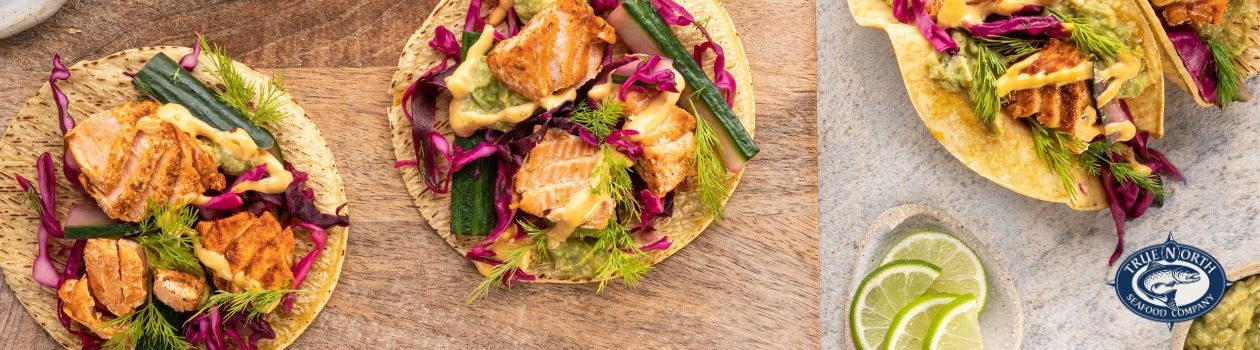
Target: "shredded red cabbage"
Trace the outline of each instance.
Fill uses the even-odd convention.
[[[639,160],[643,153],[643,147],[627,138],[639,134],[634,130],[629,130],[619,129],[611,132],[605,139],[605,143],[612,147],[633,161]]]
[[[83,349],[99,349],[103,341],[94,333],[75,330],[72,326],[72,319],[64,311],[64,302],[59,298],[57,298],[57,306],[59,323],[70,333],[78,338],[81,342]],[[72,246],[65,265],[60,276],[60,281],[57,288],[60,289],[60,284],[67,280],[75,278],[82,274],[84,269],[83,262],[83,253],[87,240],[76,240]]]
[[[71,74],[62,63],[58,54],[54,54],[53,61],[53,68],[50,74],[49,83],[51,89],[53,93],[54,101],[57,108],[61,131],[63,136],[76,125],[76,121],[69,115],[68,108],[69,101],[67,96],[60,90],[56,83],[70,78]],[[63,172],[67,180],[73,188],[82,190],[82,185],[79,177],[81,172],[80,168],[76,161],[70,153],[67,148],[63,147]]]
[[[672,61],[668,60],[656,55],[652,55],[647,59],[640,62],[633,71],[624,83],[621,84],[618,94],[618,99],[625,101],[629,90],[636,89],[643,89],[643,87],[634,85],[636,82],[645,85],[647,85],[657,90],[678,93],[679,92],[675,84],[675,76],[673,72],[669,67],[672,66]]]
[[[507,15],[506,22],[508,32],[507,35],[509,37],[513,37],[519,34],[522,24],[519,16],[514,8],[509,8]]]
[[[1031,36],[1047,36],[1053,38],[1064,38],[1071,35],[1057,18],[1050,16],[1017,16],[967,27],[970,33],[978,37],[987,38],[1020,34]]]
[[[952,55],[957,54],[959,50],[958,45],[946,31],[939,27],[926,11],[922,0],[913,0],[912,10],[914,14],[916,24],[919,30],[923,35],[933,46],[937,52],[946,52]]]
[[[290,289],[297,289],[308,274],[312,265],[325,248],[327,243],[327,235],[323,228],[309,223],[298,221],[295,226],[305,227],[311,231],[311,238],[315,245],[314,249],[307,254],[293,269],[295,279]],[[291,312],[295,301],[296,294],[290,293],[283,298],[283,304],[285,312]]]
[[[908,23],[915,19],[909,0],[893,0],[892,3],[894,18],[902,23]]]
[[[485,21],[481,16],[482,0],[471,0],[467,13],[463,30],[465,32],[481,32],[485,25]]]
[[[432,48],[445,55],[448,57],[459,57],[461,49],[459,42],[451,31],[444,26],[438,26],[435,30],[435,37],[427,44]]]
[[[737,89],[737,85],[733,76],[726,68],[724,49],[712,37],[704,26],[699,25],[694,18],[685,8],[671,0],[651,0],[653,7],[661,16],[667,24],[677,26],[693,25],[705,38],[707,42],[697,45],[693,50],[693,58],[698,65],[703,65],[703,52],[712,51],[715,56],[715,61],[713,67],[713,82],[727,100],[728,105],[733,105],[733,99]]]
[[[1175,27],[1165,27],[1169,39],[1179,55],[1184,66],[1190,74],[1201,95],[1208,102],[1217,103],[1217,95],[1216,66],[1209,47],[1189,25],[1183,25]]]
[[[447,69],[447,61],[443,60],[439,65],[431,69],[414,82],[402,96],[402,107],[404,113],[412,123],[413,150],[417,161],[424,165],[421,168],[426,186],[432,191],[439,194],[443,194],[449,192],[449,172],[443,174],[438,163],[439,148],[444,149],[448,148],[447,142],[441,134],[434,130],[436,110],[437,97],[445,87],[444,79],[452,73],[453,69]],[[412,111],[417,113],[414,117]]]
[[[659,250],[662,251],[669,249],[672,245],[667,236],[662,236],[661,238],[653,243],[640,247],[640,250],[644,252],[653,251]]]
[[[1142,216],[1153,205],[1161,205],[1156,202],[1156,197],[1153,191],[1142,188],[1132,181],[1121,183],[1116,179],[1108,166],[1102,166],[1101,171],[1101,178],[1108,201],[1110,210],[1117,229],[1117,244],[1108,264],[1114,264],[1121,256],[1123,252],[1123,241],[1125,222]],[[1184,180],[1179,171],[1159,152],[1146,146],[1148,133],[1142,131],[1133,139],[1125,143],[1133,149],[1136,160],[1151,169],[1152,176],[1158,181],[1163,181],[1159,174],[1167,174],[1178,180]],[[1120,109],[1124,118],[1132,122],[1132,116],[1125,101],[1120,100]],[[1111,155],[1111,162],[1125,162],[1121,155]]]
[[[32,276],[35,281],[49,288],[58,288],[62,281],[53,264],[48,249],[49,239],[65,237],[56,215],[55,190],[55,175],[52,165],[51,155],[46,152],[37,159],[37,180],[39,187],[38,191],[23,177],[17,174],[16,179],[23,191],[32,196],[38,197],[38,214],[40,219],[37,228],[38,253],[32,265]]]
[[[192,52],[182,57],[178,62],[181,67],[187,71],[192,72],[198,64],[198,59],[202,49],[201,45],[203,34],[202,29],[196,30],[197,38],[194,43]]]
[[[202,313],[187,321],[184,326],[183,333],[184,339],[191,344],[204,346],[208,350],[225,350],[233,348],[247,350],[258,350],[258,341],[264,339],[274,339],[276,334],[267,321],[263,317],[252,318],[243,313],[238,313],[225,319],[222,316],[222,311],[217,307],[207,312]],[[229,340],[234,341],[236,344],[229,344]]]
[[[285,168],[293,174],[293,180],[286,189],[284,195],[286,207],[289,213],[299,220],[326,229],[336,226],[345,227],[349,225],[348,216],[340,214],[345,204],[337,208],[335,214],[323,214],[314,203],[314,194],[309,190],[304,190],[304,184],[309,179],[306,173],[294,169],[292,165],[285,161]]]
[[[605,13],[614,9],[619,5],[619,1],[615,0],[590,0],[589,2],[591,6],[596,14],[600,14]]]

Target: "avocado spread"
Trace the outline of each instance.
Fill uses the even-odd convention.
[[[201,142],[201,147],[203,151],[214,155],[220,167],[226,174],[236,176],[242,174],[255,166],[249,163],[244,160],[234,157],[230,154],[211,142]]]
[[[464,109],[487,114],[493,114],[509,107],[521,105],[530,102],[527,98],[513,92],[496,79],[489,69],[484,57],[471,58],[477,60],[473,75],[474,89],[470,92],[469,103],[465,104]]]
[[[1255,15],[1260,12],[1260,2],[1241,0],[1230,0],[1221,24],[1196,26],[1196,30],[1203,38],[1225,44],[1236,52],[1241,52],[1253,47],[1257,43],[1247,39],[1249,29],[1260,26],[1260,16]]]
[[[566,275],[579,276],[590,276],[595,274],[597,264],[591,262],[603,261],[603,255],[593,256],[587,262],[586,256],[591,250],[593,237],[588,237],[582,234],[583,230],[580,229],[572,236],[555,248],[549,249],[550,260],[554,268]]]
[[[513,8],[522,21],[527,21],[543,9],[546,5],[550,4],[553,0],[515,0],[513,4]]]
[[[1191,350],[1208,349],[1260,349],[1260,298],[1260,275],[1248,277],[1234,283],[1226,292],[1218,306],[1192,323],[1183,348]]]

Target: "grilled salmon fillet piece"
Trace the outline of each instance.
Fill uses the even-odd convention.
[[[517,208],[527,213],[556,222],[560,220],[559,215],[555,211],[565,206],[576,191],[591,187],[591,178],[601,161],[600,149],[588,144],[578,137],[556,128],[547,131],[543,138],[527,156],[521,168],[515,177],[513,186]],[[600,202],[595,208],[595,215],[580,227],[600,229],[606,227],[615,209],[615,203],[610,198]]]
[[[218,171],[217,161],[213,155],[204,151],[196,138],[165,122],[156,130],[143,130],[136,125],[139,120],[153,115],[159,106],[156,102],[149,100],[142,102],[128,102],[78,122],[65,136],[68,150],[83,170],[80,179],[86,192],[94,198],[107,215],[118,220],[138,222],[147,214],[149,198],[160,204],[167,204],[189,195],[200,195],[208,189],[221,190],[225,184],[225,178]]]
[[[206,282],[203,278],[187,273],[173,270],[161,269],[155,269],[153,276],[153,282],[152,291],[155,297],[166,305],[177,311],[188,312],[195,310],[207,294]]]
[[[91,283],[90,277],[85,277],[81,279],[68,279],[60,287],[57,294],[63,305],[63,311],[73,320],[86,327],[103,339],[110,339],[123,329],[123,326],[107,327],[100,327],[101,324],[114,319],[114,317],[105,315],[97,309],[96,302],[91,293],[89,287]]]
[[[1228,5],[1229,0],[1175,0],[1162,7],[1162,16],[1170,27],[1187,23],[1198,25],[1209,24],[1219,24],[1223,22],[1223,18]]]
[[[678,186],[692,170],[695,158],[696,141],[694,131],[696,127],[696,119],[684,109],[671,105],[668,114],[660,123],[648,130],[635,130],[640,133],[634,137],[645,151],[635,167],[636,171],[645,182],[652,193],[658,197],[663,197]],[[654,95],[640,90],[634,90],[628,93],[624,113],[632,117],[645,108]]]
[[[123,316],[130,313],[145,302],[147,295],[147,283],[148,267],[143,248],[133,240],[121,238],[88,239],[84,249],[84,262],[92,293],[106,309],[116,316]]]
[[[213,272],[215,283],[219,288],[234,293],[246,291],[289,289],[294,279],[292,269],[295,241],[291,228],[282,228],[272,213],[264,212],[256,216],[248,212],[242,212],[224,219],[200,221],[197,226],[201,241],[194,243],[194,253],[203,264]]]
[[[574,87],[594,77],[598,72],[606,44],[616,43],[616,36],[613,27],[596,15],[586,1],[570,0],[557,0],[535,15],[517,35],[497,44],[485,59],[493,75],[512,91],[536,101],[564,89]]]
[[[1003,108],[1008,115],[1017,118],[1036,116],[1038,122],[1045,126],[1070,133],[1080,126],[1088,125],[1088,118],[1095,114],[1091,112],[1093,100],[1087,81],[1083,80],[1062,85],[1049,85],[1034,89],[1012,91],[1008,97],[1008,104]],[[1022,70],[1021,73],[1032,74],[1055,71],[1079,65],[1088,59],[1076,47],[1061,40],[1052,40],[1036,55],[1025,59],[1033,60],[1032,64]]]

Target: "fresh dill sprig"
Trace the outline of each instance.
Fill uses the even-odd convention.
[[[162,206],[151,200],[149,200],[150,216],[140,222],[140,230],[141,234],[136,237],[136,242],[145,249],[147,260],[150,265],[157,268],[177,270],[187,272],[201,271],[200,263],[193,253],[193,244],[196,238],[196,231],[191,227],[196,223],[198,216],[197,210],[186,205],[178,207]]]
[[[178,330],[166,320],[153,300],[152,293],[149,293],[148,300],[144,306],[124,316],[107,321],[97,326],[96,329],[105,329],[119,327],[121,331],[102,345],[102,349],[111,350],[120,350],[133,348],[142,340],[156,348],[169,349],[185,349],[192,348],[190,344],[177,334]]]
[[[997,93],[996,82],[999,77],[1004,74],[1007,69],[1006,60],[999,54],[985,45],[976,45],[977,51],[973,73],[973,82],[971,86],[971,95],[974,101],[974,107],[975,113],[982,123],[986,125],[991,125],[995,122],[1001,106],[1001,100]]]
[[[639,247],[627,228],[614,216],[606,227],[596,233],[597,240],[591,247],[587,254],[582,258],[581,263],[585,263],[591,259],[603,253],[607,253],[596,271],[595,276],[599,283],[597,292],[602,291],[613,276],[620,275],[625,285],[631,287],[635,286],[638,280],[644,276],[652,267],[647,262],[647,256]]]
[[[526,232],[527,236],[534,244],[535,256],[539,259],[546,261],[550,261],[551,259],[546,232],[540,229],[528,221],[526,220],[518,220],[517,223],[520,228]]]
[[[1117,182],[1122,184],[1131,182],[1143,189],[1150,190],[1155,196],[1157,201],[1162,202],[1168,193],[1160,181],[1154,174],[1146,174],[1136,171],[1134,165],[1126,162],[1118,162],[1112,161],[1112,155],[1119,155],[1127,151],[1118,144],[1103,140],[1090,143],[1087,149],[1081,156],[1082,167],[1092,175],[1101,175],[1101,167],[1105,164],[1108,168]]]
[[[42,214],[42,208],[41,199],[39,194],[33,187],[29,190],[25,192],[28,200],[28,204],[31,209],[38,214]]]
[[[1224,108],[1230,103],[1236,100],[1240,90],[1239,86],[1243,76],[1233,62],[1234,51],[1226,44],[1212,39],[1208,39],[1207,43],[1210,49],[1216,68],[1216,73],[1217,103],[1220,107]]]
[[[1048,128],[1032,120],[1028,121],[1033,139],[1035,149],[1038,155],[1055,173],[1060,179],[1063,188],[1071,199],[1075,199],[1077,191],[1074,186],[1075,180],[1070,168],[1075,154],[1074,150],[1084,149],[1088,147],[1085,143],[1066,133]]]
[[[633,184],[630,176],[631,164],[627,158],[614,150],[611,146],[605,145],[600,149],[603,153],[601,162],[596,169],[595,177],[598,181],[592,189],[595,194],[608,194],[618,206],[626,210],[636,218],[641,209],[633,191]]]
[[[1099,58],[1112,59],[1120,52],[1129,49],[1114,34],[1097,27],[1089,19],[1067,16],[1050,7],[1049,12],[1065,24],[1070,33],[1070,40],[1083,50]]]
[[[1003,54],[1007,65],[1017,62],[1039,51],[1045,42],[1045,39],[1031,39],[1017,38],[1002,36],[997,36],[990,38],[977,38],[977,44],[995,52]]]
[[[255,319],[264,315],[280,302],[283,297],[290,293],[301,293],[301,290],[265,290],[247,291],[236,293],[231,293],[221,290],[208,298],[207,302],[191,317],[195,317],[216,308],[220,308],[224,319],[243,313],[250,319]]]
[[[697,92],[687,99],[696,121],[696,130],[695,135],[696,143],[694,154],[696,165],[696,183],[700,196],[701,211],[717,220],[721,220],[724,215],[724,203],[728,195],[726,185],[728,174],[722,159],[719,141],[716,132],[701,115],[698,111],[694,102]]]
[[[265,128],[269,124],[289,116],[278,109],[286,103],[280,99],[284,94],[284,79],[283,75],[278,74],[262,87],[263,94],[258,95],[259,87],[246,81],[244,77],[236,68],[233,61],[223,48],[217,45],[209,45],[202,35],[199,40],[207,55],[211,57],[214,69],[209,73],[219,81],[222,87],[214,90],[222,101],[238,110],[257,125]],[[256,96],[258,100],[257,105],[253,102]]]
[[[477,300],[483,298],[489,294],[492,289],[497,289],[498,285],[503,284],[504,278],[513,275],[522,269],[526,267],[528,258],[535,249],[535,244],[528,244],[505,251],[505,257],[499,265],[495,265],[469,296],[466,303],[471,304]],[[510,282],[508,285],[510,289]]]
[[[614,129],[620,120],[624,107],[624,103],[614,98],[609,98],[600,103],[600,109],[595,109],[584,103],[578,103],[572,114],[571,120],[587,129],[602,142]]]

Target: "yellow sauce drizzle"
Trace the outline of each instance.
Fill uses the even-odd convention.
[[[1044,6],[1056,3],[1059,0],[998,0],[981,2],[976,4],[968,4],[968,0],[943,0],[936,17],[937,24],[945,29],[962,27],[969,24],[973,25],[983,23],[985,18],[991,15],[997,15],[1008,16],[1030,5]]]
[[[1032,65],[1041,54],[1034,54],[1010,67],[1005,74],[996,81],[998,97],[1003,97],[1013,91],[1038,88],[1050,85],[1061,85],[1090,79],[1093,74],[1093,63],[1087,60],[1075,66],[1052,72],[1039,72],[1035,74],[1021,73],[1024,69]]]
[[[136,126],[147,131],[160,130],[162,123],[169,123],[181,131],[200,138],[205,138],[233,157],[247,162],[253,165],[265,164],[269,177],[259,180],[242,182],[231,189],[236,194],[251,190],[271,194],[283,193],[293,180],[292,174],[284,168],[282,163],[266,150],[260,149],[244,129],[235,129],[229,132],[216,129],[203,121],[195,117],[183,106],[176,104],[166,104],[158,108],[153,117],[141,119]],[[203,195],[192,199],[192,204],[203,204],[209,199]]]
[[[667,119],[680,99],[681,93],[661,91],[649,103],[634,114],[627,117],[627,121],[622,129],[638,131],[638,135],[630,136],[629,139],[636,142],[650,130],[654,129]],[[686,88],[686,84],[681,75],[678,71],[671,67],[670,70],[673,71],[675,87],[678,91],[682,91]]]

